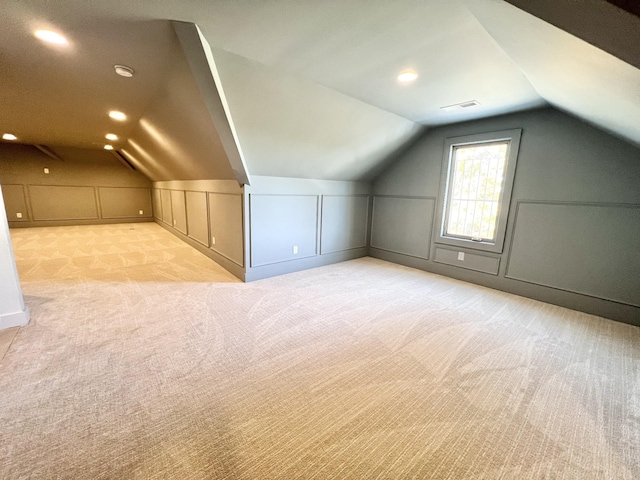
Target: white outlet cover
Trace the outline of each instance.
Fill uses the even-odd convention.
[[[212,245],[215,245],[216,243],[216,238],[214,237],[212,237]]]
[[[144,214],[144,211],[143,210],[139,210],[139,214],[142,215]]]
[[[49,174],[49,170],[48,168],[44,168],[44,172],[45,174]]]
[[[298,246],[293,246],[292,250],[293,252],[293,254],[297,254],[298,252]]]
[[[16,213],[16,217],[19,218],[23,218],[23,217],[22,213]]]
[[[458,259],[460,261],[464,261],[465,253],[463,252],[458,252],[457,260]]]

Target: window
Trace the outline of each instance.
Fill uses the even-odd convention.
[[[443,164],[443,176],[444,194],[441,199],[441,228],[437,242],[494,252],[502,251],[521,130],[511,130],[501,132],[463,137],[449,138],[445,143],[445,154]]]
[[[445,217],[445,235],[452,237],[464,238],[476,241],[495,242],[496,229],[499,203],[503,185],[509,143],[505,141],[501,142],[454,146],[451,151],[449,192],[445,209],[448,213]]]

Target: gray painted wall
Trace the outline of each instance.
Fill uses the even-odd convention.
[[[215,261],[243,281],[245,277],[244,263],[243,202],[243,188],[235,181],[231,180],[155,181],[152,196],[161,205],[162,215],[155,218],[159,224]]]
[[[368,239],[369,195],[322,195],[321,202],[321,226],[320,253],[324,255],[353,249],[366,247]]]
[[[77,186],[48,186],[30,185],[27,190],[31,203],[32,217],[34,221],[49,220],[71,220],[98,219],[99,217],[97,198],[93,187]]]
[[[621,302],[640,307],[640,213],[640,205],[635,206],[619,204],[541,203],[520,202],[516,213],[514,234],[505,275],[509,278],[569,290],[575,292]]]
[[[161,189],[160,192],[161,206],[162,214],[161,218],[162,222],[173,227],[172,201],[171,198],[171,190]]]
[[[244,247],[243,224],[244,209],[243,204],[243,196],[239,193],[215,193],[211,192],[208,194],[209,204],[209,222],[211,238],[210,241],[212,250],[230,260],[240,267],[244,267]]]
[[[251,215],[251,268],[256,267],[315,256],[318,252],[318,240],[319,196],[313,195],[251,194],[249,198],[249,204]]]
[[[185,193],[184,191],[170,190],[171,204],[171,209],[173,217],[173,227],[183,234],[187,234],[187,220],[186,216]]]
[[[377,195],[373,201],[373,217],[370,246],[380,248],[396,253],[428,259],[431,239],[431,231],[436,198],[391,196]],[[413,220],[407,223],[407,217]],[[404,232],[400,236],[398,232]]]
[[[246,270],[246,280],[253,280],[360,257],[367,255],[366,240],[368,233],[369,201],[370,185],[366,183],[274,177],[252,176],[252,186],[245,186],[245,202],[250,213],[245,218],[246,244],[249,252],[250,263]]]
[[[152,206],[149,188],[113,187],[98,187],[98,200],[101,207],[102,218],[112,218],[114,219],[144,216],[148,217],[152,215]]]
[[[371,255],[388,260],[631,323],[640,324],[640,177],[640,149],[553,109],[543,109],[430,130],[373,183],[374,203]],[[443,193],[440,185],[444,140],[449,137],[502,130],[522,127],[522,137],[508,221],[505,246],[501,254],[487,254],[468,248],[437,247],[432,240],[439,224],[428,199],[436,199]],[[457,261],[458,251],[465,252],[465,261]],[[411,202],[401,199],[406,197],[417,197]]]
[[[189,237],[199,242],[208,248],[209,245],[209,226],[206,220],[208,213],[207,192],[186,191],[187,229]]]
[[[26,325],[29,320],[29,312],[24,304],[9,232],[9,228],[4,206],[2,188],[0,188],[0,330],[9,327]]]
[[[341,261],[366,255],[369,230],[370,185],[366,183],[272,177],[252,176],[252,185],[241,187],[236,182],[211,180],[155,182],[152,196],[161,207],[164,217],[157,217],[158,223],[214,260],[239,278],[249,281]],[[169,219],[167,210],[175,212],[177,198],[186,198],[186,232],[173,223],[174,218]]]
[[[130,222],[151,220],[152,212],[150,181],[141,174],[123,165],[112,155],[106,151],[71,148],[56,148],[55,153],[61,160],[56,160],[47,156],[32,146],[15,144],[0,144],[0,181],[5,192],[6,213],[11,227],[18,227]],[[50,173],[44,172],[45,167]]]
[[[163,217],[162,197],[161,190],[153,188],[152,191],[152,195],[153,217],[155,220],[162,221]]]

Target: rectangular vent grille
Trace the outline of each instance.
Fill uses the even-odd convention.
[[[466,108],[476,106],[480,104],[477,101],[473,100],[474,101],[470,101],[462,103],[460,105],[461,108]]]
[[[461,109],[468,108],[480,105],[479,101],[474,100],[470,100],[472,101],[468,101],[457,104],[441,107],[441,110],[446,111],[460,110]]]

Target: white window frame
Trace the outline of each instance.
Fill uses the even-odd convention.
[[[438,208],[438,231],[436,236],[435,243],[496,253],[502,253],[504,244],[507,223],[521,135],[521,129],[508,130],[449,138],[445,139],[442,170],[441,189]],[[448,198],[453,179],[451,173],[454,147],[486,143],[504,142],[508,140],[508,149],[506,157],[506,165],[503,186],[499,203],[497,222],[495,232],[495,242],[479,241],[446,235],[445,227],[447,218]]]

